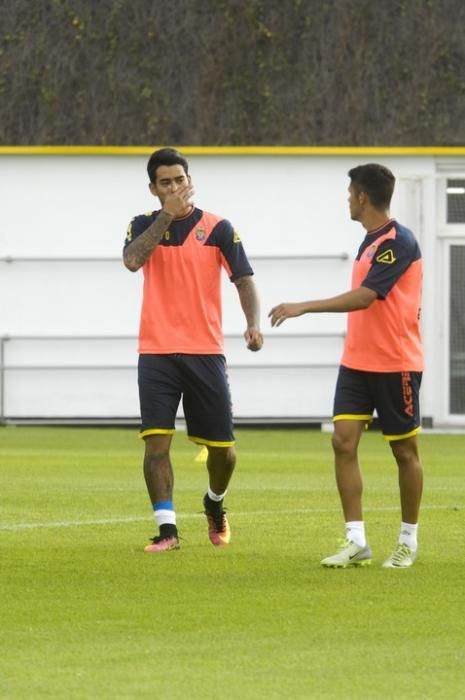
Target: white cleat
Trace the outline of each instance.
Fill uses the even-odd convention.
[[[341,545],[339,550],[336,554],[321,560],[321,566],[329,568],[337,568],[360,567],[371,564],[372,558],[372,553],[370,547],[367,545],[363,547],[353,542],[346,539]]]
[[[414,564],[416,557],[416,551],[413,550],[404,543],[399,543],[394,551],[388,559],[382,564],[383,568],[409,568]]]

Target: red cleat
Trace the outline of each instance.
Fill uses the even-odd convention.
[[[163,537],[157,536],[152,539],[152,544],[148,545],[144,548],[144,552],[159,552],[168,551],[180,548],[179,541],[178,537],[174,536]]]
[[[231,530],[225,513],[220,503],[216,512],[212,508],[210,504],[207,500],[207,496],[205,496],[203,501],[205,510],[204,510],[208,523],[208,535],[212,544],[216,546],[223,546],[229,544],[231,539]]]

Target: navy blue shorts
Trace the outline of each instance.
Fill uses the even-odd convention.
[[[333,421],[344,420],[362,420],[368,423],[372,420],[373,412],[376,410],[384,437],[388,440],[395,440],[404,439],[417,433],[420,429],[420,417],[419,394],[422,376],[422,372],[399,372],[385,373],[360,371],[341,366],[339,370],[335,393],[333,412]]]
[[[141,438],[153,434],[171,434],[175,432],[175,419],[181,398],[189,439],[199,444],[224,447],[232,446],[234,441],[231,398],[224,355],[171,354],[167,355],[141,354],[139,357],[138,370],[139,394],[142,424],[140,434]]]

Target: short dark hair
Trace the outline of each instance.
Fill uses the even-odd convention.
[[[386,167],[379,164],[370,163],[352,168],[348,173],[352,183],[357,190],[365,192],[373,206],[378,209],[388,208],[393,194],[395,183],[395,177],[391,171]]]
[[[162,166],[181,165],[185,171],[186,175],[188,174],[188,162],[180,152],[172,148],[163,148],[154,152],[149,159],[147,167],[147,171],[151,182],[155,184],[156,178],[156,174],[158,167]]]

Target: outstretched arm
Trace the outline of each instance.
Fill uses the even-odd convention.
[[[260,305],[257,290],[252,276],[249,275],[238,278],[235,283],[239,295],[240,301],[247,323],[247,328],[244,334],[248,350],[255,351],[260,350],[263,344],[263,337],[260,331]]]
[[[296,303],[282,303],[272,308],[268,315],[271,319],[271,326],[280,326],[287,318],[296,317],[308,313],[337,312],[349,312],[368,308],[377,297],[377,293],[369,288],[363,286],[337,296],[325,299],[300,302]]]

